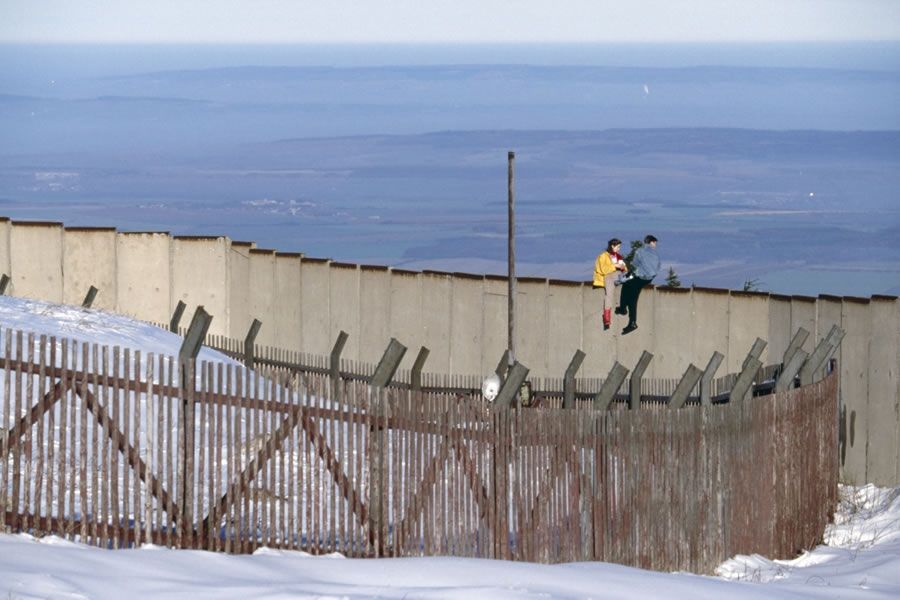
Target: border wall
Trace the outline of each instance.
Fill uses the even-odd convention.
[[[201,304],[213,317],[210,333],[243,339],[255,317],[263,323],[256,343],[316,354],[328,354],[341,330],[350,334],[341,356],[350,360],[377,363],[392,336],[410,348],[400,368],[410,368],[420,346],[430,348],[426,371],[451,374],[490,374],[506,348],[507,283],[504,277],[431,271],[419,272],[345,263],[256,248],[254,243],[234,241],[226,237],[172,236],[164,232],[119,232],[110,228],[64,227],[62,223],[11,221],[0,216],[0,271],[11,278],[6,294],[79,305],[92,284],[100,290],[94,306],[154,322],[168,322],[179,300],[186,303],[188,317]],[[616,360],[631,369],[645,349],[655,355],[645,375],[649,378],[680,377],[691,362],[702,369],[714,350],[726,356],[720,372],[737,372],[757,336],[769,342],[760,359],[765,364],[779,363],[793,333],[801,326],[811,332],[802,349],[810,352],[835,323],[847,333],[835,356],[840,366],[843,447],[841,479],[850,484],[900,485],[900,302],[894,295],[865,298],[828,296],[807,297],[701,288],[647,288],[640,297],[639,329],[626,337],[618,334],[625,321],[619,316],[609,331],[601,329],[601,296],[589,283],[519,277],[517,288],[517,358],[538,377],[560,377],[577,349],[587,353],[579,377],[605,377]]]

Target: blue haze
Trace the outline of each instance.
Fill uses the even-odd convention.
[[[178,234],[224,234],[279,250],[409,268],[503,273],[505,269],[506,151],[516,150],[519,274],[587,280],[593,259],[609,237],[636,240],[649,231],[660,237],[664,267],[673,266],[685,284],[736,287],[755,279],[761,289],[784,293],[865,295],[900,292],[900,43],[875,44],[455,46],[0,46],[0,215],[18,219],[58,220],[70,225],[111,225],[123,230],[163,230]]]

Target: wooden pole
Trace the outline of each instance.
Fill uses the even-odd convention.
[[[514,198],[514,169],[515,155],[514,151],[508,151],[508,158],[508,347],[509,353],[507,359],[509,368],[515,364],[514,324],[516,284],[515,265],[515,221]]]

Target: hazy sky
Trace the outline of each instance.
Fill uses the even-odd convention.
[[[900,0],[0,0],[0,42],[219,42],[242,43],[409,42],[619,42],[900,40]]]

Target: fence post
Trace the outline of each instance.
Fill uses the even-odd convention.
[[[792,356],[806,341],[809,335],[809,331],[802,327],[799,327],[792,338],[783,356],[782,363],[783,368],[789,363]]]
[[[82,303],[82,308],[91,308],[92,304],[96,297],[99,290],[93,285],[91,285],[88,290],[84,299]]]
[[[508,367],[509,353],[509,349],[506,349],[503,354],[500,361],[495,369],[495,373],[500,377],[501,381],[505,380]]]
[[[673,393],[668,400],[667,405],[670,409],[677,409],[684,406],[691,391],[697,384],[704,372],[691,363],[686,370]]]
[[[263,323],[254,317],[244,341],[244,363],[247,368],[253,368],[255,360],[255,341],[262,324]]]
[[[774,390],[776,393],[785,391],[793,388],[794,380],[803,365],[809,357],[808,353],[798,347],[791,353],[789,361],[785,363],[776,381]]]
[[[822,339],[816,347],[811,355],[800,369],[800,384],[803,386],[813,383],[814,377],[831,353],[838,347],[844,336],[845,332],[837,325],[833,325],[826,337]]]
[[[575,375],[580,368],[586,355],[579,349],[577,349],[566,370],[564,380],[564,390],[563,409],[574,408],[575,398]]]
[[[711,405],[711,390],[713,377],[724,359],[724,355],[718,351],[714,351],[704,371],[700,381],[700,400],[701,406],[707,406]]]
[[[0,277],[0,296],[5,295],[10,282],[10,278],[7,274],[3,273]]]
[[[611,369],[599,391],[595,396],[593,402],[593,409],[601,411],[607,410],[624,381],[628,373],[628,369],[616,361]]]
[[[410,378],[410,385],[411,389],[417,391],[421,390],[421,376],[424,365],[431,351],[426,347],[422,346],[419,351],[412,368]]]
[[[641,380],[645,371],[653,357],[653,354],[644,350],[637,364],[632,372],[630,380],[629,410],[635,410],[640,408],[641,396]]]
[[[186,305],[183,301],[179,300],[177,305],[170,320],[169,330],[173,333],[178,334],[179,323],[186,308]]]
[[[733,402],[743,400],[749,396],[752,392],[752,385],[755,376],[762,364],[760,360],[752,356],[748,356],[744,362],[744,367],[735,382],[729,395],[729,402]]]
[[[335,386],[340,378],[340,357],[349,335],[341,329],[330,354],[329,363],[329,367],[330,375]]]
[[[742,364],[742,373],[752,359],[756,359],[759,360],[761,354],[767,345],[766,341],[757,337]],[[743,398],[745,400],[749,400],[752,396],[752,383],[755,378],[756,372],[753,372],[754,377],[751,380],[751,385],[747,389]],[[761,360],[759,365],[762,366]],[[757,372],[759,368],[757,367]]]
[[[407,350],[405,346],[392,337],[369,382],[372,386],[383,388],[389,385]]]
[[[195,312],[179,353],[180,389],[181,401],[179,415],[179,425],[181,432],[182,455],[178,474],[180,494],[180,502],[179,513],[181,521],[178,537],[181,541],[182,547],[193,548],[193,516],[191,510],[193,499],[193,484],[194,414],[193,397],[195,385],[194,378],[194,370],[197,356],[208,331],[212,318],[205,310],[203,306],[198,306]],[[186,537],[190,532],[190,539]]]
[[[528,368],[516,361],[510,369],[507,377],[503,383],[496,399],[495,404],[504,408],[512,408],[514,404],[518,402],[519,394],[522,385],[525,381],[529,372]]]

